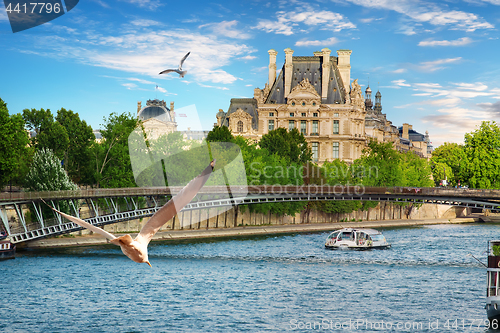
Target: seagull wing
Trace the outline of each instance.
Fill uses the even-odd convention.
[[[83,227],[101,235],[105,237],[110,240],[112,240],[116,238],[115,236],[102,229],[91,224],[83,220],[73,216],[66,214],[55,209],[46,203],[50,208],[62,216],[71,221]]]
[[[166,70],[165,70],[159,73],[160,74],[164,74],[172,72],[176,72],[177,70],[172,69],[168,69]]]
[[[190,53],[189,51],[181,60],[179,66],[179,70],[182,70],[182,66],[187,57],[191,54]]]
[[[171,199],[151,217],[151,218],[143,227],[135,240],[142,244],[147,245],[151,240],[157,231],[168,221],[176,215],[178,211],[179,211],[193,199],[209,178],[215,166],[215,161],[214,159],[206,169],[198,176],[189,182],[176,196]]]

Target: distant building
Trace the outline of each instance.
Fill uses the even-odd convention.
[[[170,102],[170,108],[167,108],[165,101],[156,99],[154,100],[147,100],[145,108],[140,101],[137,104],[137,118],[143,122],[144,129],[149,138],[154,140],[163,135],[177,131],[177,124],[175,121],[174,102]]]
[[[428,131],[425,132],[425,135],[417,132],[413,130],[413,126],[405,122],[401,127],[398,128],[400,138],[400,142],[399,149],[402,151],[412,151],[418,155],[424,158],[430,158],[432,153],[432,146],[429,137]]]
[[[365,91],[365,108],[366,112],[365,121],[365,134],[368,139],[374,139],[380,142],[392,142],[395,148],[399,150],[399,137],[400,137],[398,129],[393,125],[391,121],[387,120],[386,115],[382,113],[381,94],[378,90],[375,96],[375,105],[374,107],[371,98],[371,90],[369,85]]]
[[[228,126],[232,133],[256,141],[271,130],[280,127],[290,129],[295,128],[304,135],[312,151],[314,161],[318,163],[340,159],[351,162],[360,157],[366,142],[365,131],[365,109],[361,88],[355,79],[350,87],[350,60],[351,50],[339,50],[336,57],[330,55],[332,51],[326,48],[312,56],[293,56],[293,50],[286,48],[285,53],[285,62],[278,76],[276,76],[276,57],[278,53],[274,50],[269,50],[269,80],[263,89],[255,88],[253,98],[232,98],[227,113],[220,109],[217,115],[217,125]]]

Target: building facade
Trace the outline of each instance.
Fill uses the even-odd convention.
[[[285,63],[276,77],[276,57],[278,53],[274,50],[269,50],[269,81],[263,89],[255,88],[254,97],[245,99],[233,98],[227,113],[220,110],[217,114],[217,125],[229,127],[233,134],[257,141],[271,130],[280,127],[291,129],[295,128],[305,136],[313,154],[313,160],[319,164],[336,159],[352,162],[361,156],[366,143],[365,128],[365,117],[366,113],[361,88],[355,79],[350,87],[350,50],[337,50],[337,57],[331,56],[331,51],[326,48],[319,52],[315,52],[313,56],[293,56],[293,50],[285,48]]]

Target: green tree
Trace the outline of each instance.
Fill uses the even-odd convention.
[[[229,142],[233,141],[234,138],[230,131],[228,127],[224,126],[214,126],[212,130],[207,134],[206,141],[213,142]]]
[[[403,183],[403,176],[401,164],[401,154],[393,149],[392,143],[379,143],[372,139],[364,151],[364,155],[353,163],[352,171],[355,181],[361,181],[363,185],[370,186],[378,186],[382,187],[397,186],[401,186]]]
[[[85,121],[80,119],[79,114],[72,111],[61,108],[58,112],[56,119],[58,123],[64,127],[67,133],[71,133],[69,137],[68,147],[64,153],[64,166],[72,180],[81,184],[93,184],[94,182],[92,162],[92,153],[91,148],[95,141],[95,135],[94,135],[91,127]]]
[[[103,138],[100,144],[94,146],[93,153],[95,161],[94,167],[95,173],[95,178],[99,187],[109,188],[132,187],[136,186],[132,169],[128,145],[128,137],[139,124],[138,119],[131,115],[126,113],[120,114],[112,113],[108,118],[104,117],[105,124],[102,125],[104,129],[101,132]]]
[[[431,169],[429,163],[426,159],[420,157],[413,152],[409,151],[401,154],[401,163],[402,177],[401,181],[400,186],[425,187],[432,187],[433,183],[431,179]]]
[[[69,144],[69,137],[67,131],[59,122],[55,121],[50,109],[44,110],[43,108],[39,110],[33,109],[27,109],[23,110],[23,118],[28,129],[36,133],[31,139],[31,145],[37,150],[44,148],[51,149],[58,158],[63,159]]]
[[[295,127],[292,131],[288,131],[284,128],[278,128],[269,132],[263,136],[259,142],[260,147],[267,150],[271,155],[276,154],[285,158],[287,162],[298,163],[302,165],[311,160],[312,156],[311,150],[308,146],[304,136]]]
[[[26,168],[26,160],[31,155],[28,145],[29,140],[28,135],[25,129],[25,125],[22,116],[18,114],[14,115],[9,115],[6,103],[0,98],[0,184],[0,188],[2,188],[10,181],[18,179]]]
[[[445,163],[443,162],[437,162],[432,164],[432,169],[434,181],[436,186],[438,186],[442,184],[442,180],[447,180],[448,184],[452,186],[458,185],[455,181],[456,178],[453,172],[453,168],[452,168]]]
[[[29,191],[48,191],[71,190],[78,190],[78,186],[70,180],[69,176],[61,165],[61,161],[50,149],[42,148],[35,153],[33,157],[33,162],[26,177],[25,186]]]
[[[50,191],[73,190],[78,190],[79,188],[76,184],[72,182],[61,164],[61,161],[50,149],[42,148],[36,151],[33,157],[33,162],[27,175],[25,181],[25,188],[29,191]],[[46,218],[54,216],[54,214],[49,207],[42,206],[42,215]],[[64,212],[69,213],[69,204],[65,201],[60,201],[58,204],[59,209]],[[31,216],[36,216],[36,213],[30,208],[31,212]]]
[[[466,178],[467,158],[465,151],[464,146],[456,143],[445,143],[438,147],[432,152],[431,165],[434,179],[437,183],[444,178],[442,178],[443,169],[437,167],[439,163],[447,166],[447,178],[450,184],[455,185],[459,183],[463,184]],[[440,172],[441,176],[438,175]]]
[[[465,142],[464,147],[467,158],[467,181],[470,187],[475,188],[483,188],[487,189],[500,188],[500,130],[497,123],[493,121],[483,121],[479,128],[472,132],[465,134]]]

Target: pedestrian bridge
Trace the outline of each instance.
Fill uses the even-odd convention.
[[[56,208],[67,212],[97,226],[143,218],[151,216],[181,189],[177,187],[143,188],[95,189],[86,190],[47,192],[12,192],[0,194],[0,209],[1,227],[7,231],[13,244],[82,230],[80,226],[66,220],[46,207],[42,200]],[[299,201],[350,200],[375,201],[384,201],[404,203],[431,203],[485,209],[500,211],[500,190],[455,189],[451,188],[380,187],[315,185],[294,186],[274,185],[256,186],[204,187],[193,201],[185,207],[183,211],[199,209],[215,209],[223,207],[264,203]]]

